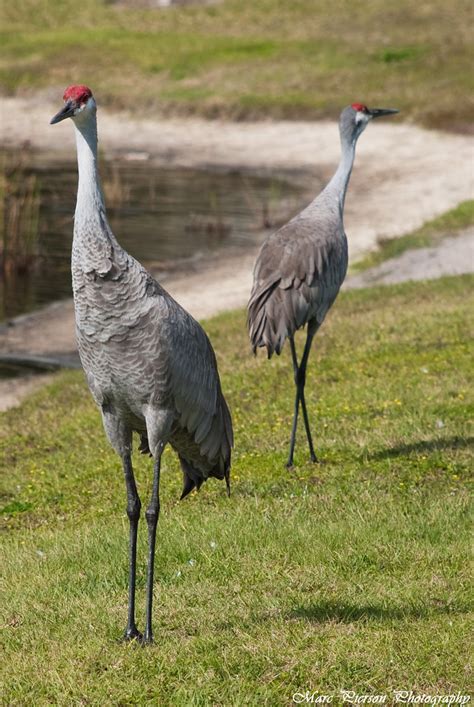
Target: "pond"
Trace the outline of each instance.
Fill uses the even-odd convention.
[[[210,254],[225,254],[259,243],[270,229],[276,229],[308,202],[304,190],[280,175],[258,176],[240,171],[209,171],[190,169],[166,169],[153,164],[139,153],[126,159],[101,160],[101,173],[109,220],[116,237],[124,248],[158,274],[186,268],[191,258],[194,264],[204,262]],[[70,256],[77,183],[77,168],[75,160],[70,162],[59,161],[28,149],[14,152],[0,151],[0,320],[8,319],[56,300],[71,296]]]

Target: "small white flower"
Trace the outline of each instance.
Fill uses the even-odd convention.
[[[437,419],[435,425],[437,429],[441,429],[445,427],[445,423],[440,419]]]
[[[180,577],[182,573],[181,574],[181,570],[177,570],[176,573],[176,577]]]
[[[421,367],[420,371],[426,374],[430,371],[429,370],[427,367]]]
[[[191,566],[194,566],[196,564],[196,560],[192,558],[188,560],[188,564]]]
[[[217,543],[213,540],[211,541],[210,542],[210,546],[212,550],[215,550],[217,547]]]
[[[45,558],[45,553],[41,550],[37,549],[36,552],[36,553],[41,559]]]

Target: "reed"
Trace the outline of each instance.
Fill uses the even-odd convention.
[[[4,153],[0,163],[0,276],[6,280],[14,277],[28,275],[36,265],[40,256],[39,247],[39,219],[41,199],[39,177],[35,174],[30,172],[27,165],[31,160],[31,151],[26,145],[14,153]]]

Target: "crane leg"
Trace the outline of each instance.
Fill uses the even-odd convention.
[[[297,385],[295,399],[292,429],[291,433],[289,454],[286,466],[289,470],[293,465],[293,459],[296,440],[296,434],[300,400],[298,387]],[[293,336],[289,337],[294,373],[295,383],[297,383],[298,372],[299,368],[298,364],[295,344]]]
[[[153,643],[152,620],[153,590],[154,564],[156,537],[156,531],[160,510],[159,489],[161,460],[161,456],[164,448],[164,444],[160,442],[157,446],[155,454],[153,483],[151,499],[145,515],[148,527],[148,538],[149,550],[147,580],[146,601],[146,624],[144,638],[144,642],[149,643]]]
[[[141,503],[138,494],[132,467],[130,452],[123,456],[123,466],[126,485],[127,497],[127,513],[130,525],[129,548],[129,587],[128,620],[123,639],[128,641],[137,639],[141,641],[142,635],[138,630],[135,621],[135,599],[136,577],[136,565],[137,533],[141,507]]]
[[[309,322],[306,342],[298,373],[298,380],[297,385],[300,391],[300,398],[304,422],[310,454],[310,458],[312,462],[318,462],[313,445],[305,399],[304,390],[306,378],[306,369],[312,343],[312,342],[316,329]]]
[[[311,348],[312,341],[317,328],[313,323],[308,323],[307,337],[304,350],[300,364],[298,363],[294,337],[289,337],[296,390],[294,412],[288,460],[286,466],[290,469],[293,465],[293,459],[296,440],[296,435],[299,407],[301,405],[305,429],[309,447],[311,462],[317,462],[317,458],[314,449],[310,428],[304,392],[306,377],[306,369]]]

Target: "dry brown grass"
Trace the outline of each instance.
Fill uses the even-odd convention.
[[[59,90],[72,80],[90,83],[109,106],[211,116],[242,118],[256,117],[315,118],[337,115],[341,105],[354,100],[400,107],[405,118],[412,118],[426,125],[467,130],[472,113],[472,53],[470,47],[471,6],[468,0],[423,2],[374,0],[368,2],[296,0],[290,3],[277,0],[230,0],[215,5],[157,9],[137,9],[86,0],[79,4],[70,0],[59,3],[48,0],[20,0],[3,4],[3,55],[0,67],[0,85],[5,93],[23,92],[53,86]]]

